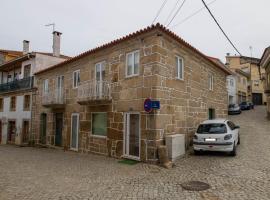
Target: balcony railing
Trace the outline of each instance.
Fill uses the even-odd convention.
[[[23,78],[25,79],[14,80],[14,81],[2,84],[0,84],[0,93],[2,93],[14,91],[20,90],[29,89],[33,88],[34,77],[32,76],[33,77]]]
[[[87,102],[96,101],[106,101],[111,100],[111,92],[110,83],[106,81],[88,81],[80,84],[78,88],[78,102],[82,104]]]
[[[42,105],[46,107],[62,107],[64,106],[66,102],[64,90],[63,88],[59,89],[55,89],[55,90],[50,92],[50,91],[46,93],[43,93],[42,98]]]

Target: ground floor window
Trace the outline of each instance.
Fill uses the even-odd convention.
[[[211,108],[209,108],[208,111],[208,119],[211,120],[211,119],[215,119],[215,109]]]
[[[93,113],[92,116],[92,135],[101,136],[107,136],[107,113]]]

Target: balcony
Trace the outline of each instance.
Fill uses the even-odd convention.
[[[82,83],[78,88],[78,100],[77,102],[82,105],[101,104],[109,104],[111,101],[111,92],[110,83],[106,81],[89,81]]]
[[[51,108],[64,108],[66,103],[65,95],[64,90],[62,87],[61,89],[57,89],[53,91],[46,93],[45,92],[42,96],[42,104],[44,107]]]
[[[33,84],[34,78],[32,75],[32,77],[24,78],[25,79],[14,80],[14,81],[2,84],[0,84],[0,93],[4,93],[16,91],[22,90],[31,89],[33,88]]]

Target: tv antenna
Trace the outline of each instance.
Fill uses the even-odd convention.
[[[55,23],[52,23],[44,25],[48,27],[51,26],[53,27],[53,33],[55,30],[55,25],[56,27]]]

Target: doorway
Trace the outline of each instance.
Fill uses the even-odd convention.
[[[40,117],[40,143],[42,144],[46,144],[46,138],[47,122],[47,115],[46,113],[42,113]]]
[[[255,105],[262,105],[263,103],[262,93],[252,93],[252,101],[254,104]]]
[[[209,108],[208,113],[208,119],[210,120],[215,119],[215,109],[211,108]]]
[[[70,149],[73,150],[77,151],[78,149],[78,143],[79,127],[79,114],[77,113],[73,113],[71,117],[71,134],[70,145]]]
[[[57,146],[61,147],[62,145],[62,138],[63,122],[63,113],[56,113],[55,116],[55,146]]]
[[[14,121],[8,121],[8,143],[13,144],[15,143],[16,131],[16,122]]]
[[[125,113],[125,124],[124,143],[124,155],[129,158],[137,160],[141,159],[140,158],[140,114],[138,113]]]
[[[29,122],[30,121],[27,120],[23,121],[22,138],[22,143],[28,143],[29,141],[29,129],[30,127]]]
[[[98,63],[95,65],[96,73],[96,96],[100,98],[103,96],[103,91],[104,93],[103,85],[105,84],[103,84],[105,77],[105,67],[104,62],[100,62],[102,63]]]

